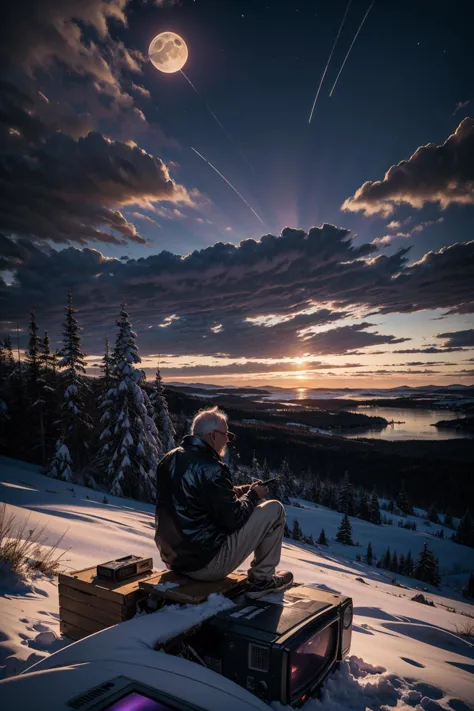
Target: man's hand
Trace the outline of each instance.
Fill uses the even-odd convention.
[[[256,482],[250,486],[250,490],[256,492],[259,499],[265,499],[268,494],[268,488],[265,486],[260,483],[262,482]]]

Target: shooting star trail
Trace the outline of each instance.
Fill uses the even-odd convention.
[[[256,212],[245,199],[240,193],[224,175],[209,161],[200,153],[193,147],[191,145],[191,149],[206,163],[220,176],[239,197],[246,205],[251,211],[267,231],[268,228]]]
[[[181,70],[179,70],[182,75],[186,80],[195,92],[202,102],[205,107],[220,127],[226,136],[229,141],[234,147],[253,172],[254,172],[254,169],[242,151],[231,136],[218,118],[209,106],[200,93],[186,74]]]
[[[335,40],[328,59],[327,63],[323,72],[317,92],[313,103],[308,123],[310,125],[312,118],[321,88],[331,60],[340,35],[346,19],[352,0],[349,0],[346,9],[340,26]]]
[[[362,20],[350,46],[342,65],[337,76],[333,86],[329,94],[330,98],[331,97],[335,89],[337,83],[346,63],[350,53],[360,32],[375,1],[376,0],[372,0],[372,1],[367,10]]]

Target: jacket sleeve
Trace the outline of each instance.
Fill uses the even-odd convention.
[[[205,505],[213,521],[228,533],[239,530],[247,521],[259,501],[257,494],[252,490],[238,498],[234,491],[229,469],[225,465],[219,464],[217,469],[213,470],[211,477],[209,472],[205,479],[206,483],[203,499]]]

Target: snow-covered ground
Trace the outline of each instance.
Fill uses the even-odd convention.
[[[297,581],[340,592],[353,598],[355,610],[351,656],[326,682],[320,698],[307,701],[304,711],[355,711],[397,709],[466,711],[474,708],[474,644],[459,633],[466,623],[474,621],[474,606],[467,603],[456,590],[466,579],[466,574],[448,574],[456,570],[474,568],[474,551],[430,535],[439,525],[425,530],[419,518],[417,532],[397,528],[395,515],[393,526],[376,526],[352,518],[353,538],[362,546],[351,548],[332,542],[340,519],[338,513],[300,501],[300,507],[287,506],[288,525],[297,517],[305,534],[317,537],[324,526],[330,546],[315,548],[285,540],[281,566],[292,570]],[[29,516],[29,527],[46,523],[51,544],[64,534],[60,549],[67,549],[64,567],[70,570],[83,568],[130,553],[153,556],[156,569],[163,568],[153,541],[153,506],[108,496],[108,504],[102,502],[103,494],[44,477],[36,467],[0,458],[0,499],[20,521]],[[70,643],[59,634],[57,579],[39,575],[23,581],[9,573],[0,578],[1,611],[0,616],[0,669],[4,677],[16,674]],[[381,555],[388,545],[399,553],[411,550],[415,557],[427,536],[430,547],[440,559],[441,572],[446,572],[440,590],[356,561],[356,554],[364,555],[369,539],[376,555]],[[422,587],[429,588],[423,593],[436,604],[431,607],[412,601],[411,597]],[[195,616],[203,616],[203,610],[196,607],[185,612],[186,624]],[[176,610],[165,610],[153,614],[165,616],[177,614]],[[126,632],[129,622],[117,627]],[[392,584],[394,578],[405,587]],[[274,709],[282,710],[280,704],[273,704]]]

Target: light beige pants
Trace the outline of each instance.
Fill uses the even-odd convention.
[[[229,535],[216,555],[207,566],[200,570],[186,573],[187,576],[197,580],[206,581],[218,580],[223,578],[240,566],[253,551],[254,557],[247,572],[253,580],[269,579],[273,575],[280,560],[283,534],[286,517],[283,505],[278,500],[270,500],[257,505],[247,522],[237,531]]]

